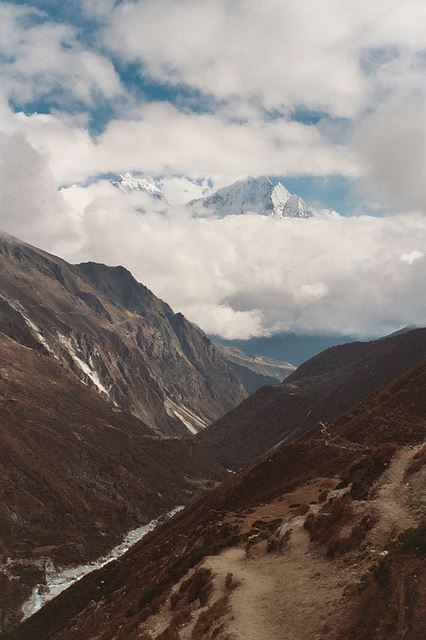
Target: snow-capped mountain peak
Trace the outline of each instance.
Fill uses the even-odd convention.
[[[122,192],[127,193],[136,191],[140,192],[144,192],[153,197],[165,201],[164,195],[154,182],[147,178],[141,177],[137,177],[128,172],[120,175],[115,179],[111,179],[111,183]]]
[[[282,217],[283,211],[285,207],[291,196],[290,192],[289,192],[280,181],[272,190],[271,196],[271,200],[276,217]]]
[[[309,218],[314,216],[315,212],[298,196],[289,192],[281,182],[275,183],[268,177],[262,177],[252,178],[237,181],[231,185],[218,190],[212,195],[189,202],[188,206],[199,215],[205,215],[210,212],[221,217],[236,214],[254,213],[281,218]]]

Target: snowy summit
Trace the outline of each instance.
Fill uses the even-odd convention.
[[[260,177],[236,181],[232,185],[219,189],[212,195],[189,202],[188,206],[199,215],[205,215],[210,212],[222,217],[234,214],[256,213],[281,218],[312,218],[316,213],[299,196],[290,193],[280,181],[276,185],[269,177]]]
[[[146,193],[152,197],[165,202],[165,198],[161,191],[154,182],[147,178],[134,176],[128,172],[127,173],[118,175],[118,178],[111,180],[111,183],[122,192],[127,193],[137,191]]]

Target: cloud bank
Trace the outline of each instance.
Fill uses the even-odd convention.
[[[426,298],[421,294],[426,276],[426,260],[421,249],[426,243],[426,219],[420,215],[381,217],[361,216],[349,218],[325,214],[314,219],[276,219],[260,215],[229,216],[223,219],[193,217],[181,207],[172,207],[166,212],[141,213],[136,209],[150,207],[144,196],[119,193],[105,181],[87,189],[75,188],[63,193],[69,207],[83,212],[80,219],[81,247],[69,258],[92,259],[115,264],[124,264],[157,294],[208,332],[231,338],[246,338],[283,331],[339,333],[366,335],[379,335],[408,324],[423,324],[426,311]]]
[[[301,0],[297,2],[229,0],[100,0],[79,0],[69,9],[78,13],[78,20],[61,19],[60,2],[53,15],[40,8],[48,4],[37,0],[18,3],[3,2],[0,8],[0,228],[73,260],[91,259],[128,266],[143,282],[210,333],[243,338],[288,330],[379,335],[408,324],[425,324],[426,111],[426,3],[422,0],[375,0],[367,4],[349,0]],[[249,174],[287,176],[340,176],[354,185],[355,209],[361,213],[377,206],[389,216],[325,217],[312,220],[274,220],[253,215],[220,219],[193,220],[182,205],[187,200]],[[161,177],[171,208],[157,211],[141,194],[120,194],[102,176],[134,170]]]

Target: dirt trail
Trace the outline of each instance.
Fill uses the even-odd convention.
[[[399,533],[417,525],[416,512],[410,509],[411,483],[403,481],[406,471],[418,451],[422,448],[423,444],[416,447],[407,446],[400,449],[371,491],[369,500],[355,501],[353,517],[342,525],[339,535],[345,537],[350,536],[365,515],[373,516],[376,525],[369,532],[355,552],[333,558],[325,557],[325,549],[311,544],[308,533],[303,526],[307,514],[298,513],[293,507],[308,505],[308,513],[318,514],[322,504],[317,498],[326,488],[330,502],[339,498],[351,487],[336,489],[338,478],[317,478],[272,502],[260,505],[244,514],[230,514],[229,521],[238,525],[241,531],[249,533],[258,520],[273,525],[269,532],[269,542],[278,540],[280,536],[283,543],[282,551],[266,553],[267,541],[254,532],[254,543],[246,550],[242,545],[228,548],[219,554],[205,558],[203,565],[211,570],[213,575],[213,593],[207,605],[194,610],[190,622],[179,627],[179,637],[184,640],[202,636],[193,633],[202,616],[209,614],[213,623],[209,638],[234,640],[340,640],[345,632],[353,610],[354,598],[365,576],[378,561],[378,555],[385,555]],[[172,621],[172,612],[168,603],[151,619],[149,627],[153,637],[158,638]],[[226,588],[228,574],[232,574],[236,587],[231,590]],[[330,446],[347,447],[352,445],[334,439]],[[322,433],[328,439],[330,435],[325,424]],[[218,609],[213,608],[225,599],[225,603]],[[254,530],[262,532],[257,524]]]
[[[308,535],[303,528],[304,517],[293,518],[293,527],[289,546],[280,554],[266,554],[263,543],[253,548],[253,558],[247,558],[243,549],[234,547],[217,556],[206,558],[206,565],[210,567],[219,580],[223,580],[230,571],[240,584],[230,597],[231,614],[225,630],[232,640],[316,640],[327,636],[327,640],[338,640],[350,602],[343,596],[347,585],[357,585],[366,566],[324,559],[309,543]],[[416,447],[405,447],[399,451],[376,487],[376,495],[371,505],[380,520],[370,535],[370,542],[380,548],[385,548],[393,536],[417,524],[415,518],[408,508],[404,475],[413,458],[422,445]],[[333,445],[347,447],[346,443],[339,442]],[[317,506],[311,505],[311,510],[317,510]]]
[[[407,487],[403,481],[404,475],[412,460],[418,451],[423,447],[423,443],[415,447],[405,447],[398,452],[393,459],[387,471],[380,479],[376,487],[375,487],[377,494],[373,502],[373,506],[380,520],[370,536],[372,541],[378,543],[382,543],[391,536],[394,536],[412,527],[416,526],[416,520],[408,506]]]
[[[321,422],[318,423],[321,428],[321,433],[324,437],[324,444],[329,447],[334,447],[339,449],[352,451],[359,452],[367,451],[371,448],[369,446],[354,442],[346,440],[335,434],[330,433],[327,423]]]
[[[351,579],[350,570],[324,560],[310,552],[308,536],[302,527],[303,519],[299,518],[299,525],[293,529],[290,547],[282,555],[259,553],[258,557],[247,559],[242,548],[231,548],[219,555],[207,558],[206,563],[217,576],[224,578],[229,571],[241,584],[230,596],[231,618],[226,630],[232,640],[314,640],[319,637],[328,617],[335,614],[335,605],[342,597],[344,588]]]

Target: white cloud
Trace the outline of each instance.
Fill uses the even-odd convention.
[[[311,220],[278,220],[258,215],[232,216],[222,219],[192,219],[187,211],[175,207],[166,213],[138,214],[133,201],[118,191],[111,197],[109,184],[101,183],[87,188],[75,187],[64,191],[64,197],[70,208],[84,209],[80,227],[83,242],[79,252],[67,255],[73,259],[92,259],[113,264],[124,264],[158,295],[210,333],[216,333],[229,337],[247,337],[289,330],[380,335],[407,324],[424,324],[426,301],[421,294],[426,276],[426,261],[417,259],[416,246],[426,243],[426,219],[413,215],[378,218],[364,216],[349,218],[325,215]],[[403,268],[400,258],[405,255],[416,264],[412,269]]]
[[[183,205],[193,199],[200,198],[210,193],[211,191],[211,180],[204,178],[197,181],[192,180],[184,176],[173,176],[169,177],[163,177],[161,180],[161,189],[168,202],[174,205]]]
[[[110,100],[122,94],[121,82],[110,60],[106,57],[81,45],[74,29],[67,25],[48,21],[43,13],[31,8],[18,6],[4,2],[0,7],[0,55],[2,59],[0,74],[2,90],[9,98],[19,102],[30,102],[48,96],[57,103],[65,105],[76,100],[91,104],[101,95]]]
[[[328,292],[327,286],[320,282],[316,283],[306,284],[301,284],[299,288],[294,291],[293,295],[293,299],[295,303],[301,307],[310,305],[324,297]]]
[[[331,146],[316,128],[283,119],[268,121],[255,119],[239,123],[230,121],[218,114],[185,113],[166,103],[151,103],[140,108],[138,119],[112,121],[97,142],[99,154],[104,153],[117,164],[129,163],[140,170],[163,174],[182,173],[192,176],[208,176],[216,174],[233,177],[244,174],[304,174],[321,175],[339,172],[353,175],[357,170],[347,150],[339,145]]]
[[[226,184],[244,175],[275,174],[299,174],[324,175],[338,173],[354,176],[359,171],[349,150],[337,144],[333,145],[314,127],[282,119],[266,122],[259,118],[237,124],[221,114],[201,114],[181,111],[168,103],[150,103],[140,107],[132,118],[112,120],[101,135],[95,139],[88,133],[86,117],[58,113],[50,114],[12,114],[5,106],[0,114],[0,130],[24,133],[34,147],[49,157],[51,169],[59,185],[85,181],[88,177],[103,173],[134,170],[150,174],[167,176],[184,175],[195,178],[209,177],[219,184]]]
[[[116,0],[80,0],[81,4],[81,7],[85,14],[91,18],[95,18],[101,21],[109,17],[116,3]]]
[[[359,155],[359,162],[363,169],[363,183],[367,196],[386,207],[390,207],[400,211],[415,210],[426,211],[426,97],[426,91],[424,96],[394,101],[390,99],[384,107],[367,117],[355,130],[355,147]]]
[[[210,333],[242,338],[288,330],[369,334],[382,334],[407,324],[424,324],[426,301],[422,295],[426,273],[426,262],[417,246],[426,244],[426,220],[423,216],[412,215],[378,218],[363,216],[351,218],[324,215],[310,220],[279,220],[258,215],[232,216],[222,219],[195,219],[183,208],[153,211],[151,200],[142,193],[123,194],[105,180],[84,187],[75,185],[57,192],[45,158],[20,134],[0,135],[0,228],[72,260],[96,260],[112,264],[123,264],[158,295]]]
[[[138,278],[208,331],[231,337],[247,337],[285,330],[380,334],[406,324],[423,324],[426,310],[423,293],[426,269],[422,248],[426,240],[426,218],[411,212],[426,212],[426,90],[425,35],[426,3],[422,0],[375,0],[367,4],[350,0],[302,0],[298,2],[230,0],[135,0],[123,2],[80,0],[87,16],[99,21],[99,31],[88,45],[75,28],[49,20],[41,12],[6,2],[0,6],[1,101],[0,106],[0,228],[73,259],[94,259],[128,266]],[[248,174],[324,176],[338,174],[362,180],[364,190],[375,203],[409,214],[384,218],[324,216],[314,220],[275,220],[257,216],[195,220],[179,205],[214,186],[221,186]],[[206,93],[207,112],[196,111],[191,97],[175,104],[144,100],[125,92],[113,64],[101,48],[101,42],[120,60],[140,62],[142,72],[170,85],[184,84]],[[76,185],[101,174],[131,170],[162,176],[164,194],[176,205],[166,212],[152,211],[152,203],[142,194],[122,195],[105,180],[86,186]],[[98,106],[99,97],[115,109],[115,115],[99,136],[90,134],[87,109]],[[52,100],[57,109],[48,114],[13,113],[8,104],[12,101]],[[326,111],[317,125],[291,119],[293,109]],[[86,105],[76,116],[65,112],[66,105]]]
[[[69,209],[62,197],[57,191],[48,166],[45,160],[28,142],[22,135],[16,134],[9,136],[0,132],[0,230],[5,231],[22,239],[60,252],[64,250],[77,239],[73,221]]]
[[[226,339],[246,339],[265,334],[262,311],[258,309],[244,310],[235,310],[231,307],[225,304],[200,304],[196,303],[185,307],[185,314],[189,318],[203,329],[207,334],[220,336]]]
[[[149,74],[161,81],[175,84],[182,83],[224,99],[236,97],[259,102],[266,107],[290,108],[301,105],[337,116],[352,117],[368,107],[375,90],[375,76],[364,69],[366,59],[374,57],[377,65],[382,52],[391,48],[397,56],[402,51],[423,49],[425,43],[424,26],[426,19],[426,4],[421,0],[376,0],[366,3],[349,0],[299,0],[295,2],[268,0],[258,3],[245,0],[137,0],[119,3],[111,14],[109,25],[103,36],[104,43],[122,59],[140,61]]]
[[[414,250],[409,253],[401,255],[401,261],[411,265],[415,262],[423,258],[424,257],[424,253],[418,250]]]

